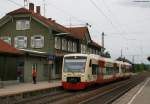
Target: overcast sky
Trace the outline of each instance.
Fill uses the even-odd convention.
[[[135,56],[135,60],[138,64],[139,63],[143,62],[148,63],[147,59],[146,59],[149,54],[150,57],[150,42],[149,44],[150,36],[150,2],[132,2],[135,0],[45,0],[45,16],[49,18],[55,19],[57,22],[66,26],[85,26],[86,23],[90,23],[91,27],[89,27],[92,39],[98,43],[101,44],[101,33],[105,31],[105,47],[107,51],[109,51],[113,59],[119,57],[121,53],[121,49],[122,49],[123,55],[132,61],[132,57]],[[0,6],[1,7],[0,12],[0,17],[4,16],[7,13],[18,8],[22,7],[24,4],[23,0],[0,0],[1,1]],[[36,5],[41,5],[42,15],[44,15],[44,11],[43,6],[44,4],[43,0],[28,0]]]

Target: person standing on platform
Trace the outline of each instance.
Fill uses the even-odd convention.
[[[37,71],[36,67],[35,66],[37,65],[33,65],[32,72],[33,83],[36,84]]]

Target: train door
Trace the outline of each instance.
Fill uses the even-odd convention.
[[[104,74],[103,73],[104,68],[105,64],[105,62],[100,60],[98,63],[98,67],[97,80],[98,83],[102,83]]]
[[[90,62],[91,66],[90,64],[91,68],[91,71],[92,81],[96,81],[97,77],[98,67],[97,61],[93,59],[91,59]]]

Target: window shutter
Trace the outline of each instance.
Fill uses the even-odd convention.
[[[27,48],[27,37],[24,37],[24,48]]]
[[[44,36],[41,36],[41,48],[45,47],[44,46]]]
[[[58,38],[56,36],[55,38],[55,46],[56,50],[57,48],[58,40],[57,42]]]
[[[14,45],[17,49],[18,45],[18,43],[17,45],[18,41],[18,37],[15,37]]]
[[[35,47],[34,38],[32,35],[31,40],[31,48],[34,48]]]

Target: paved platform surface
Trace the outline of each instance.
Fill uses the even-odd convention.
[[[17,94],[27,92],[39,90],[50,88],[57,87],[61,86],[61,81],[57,81],[59,80],[55,81],[52,81],[48,82],[44,81],[46,82],[37,82],[37,84],[29,83],[22,83],[14,85],[6,86],[5,86],[2,88],[0,88],[0,96],[14,95]]]
[[[143,82],[134,88],[132,89],[127,93],[120,98],[118,99],[114,102],[112,103],[115,104],[150,104],[150,78],[147,79]]]

